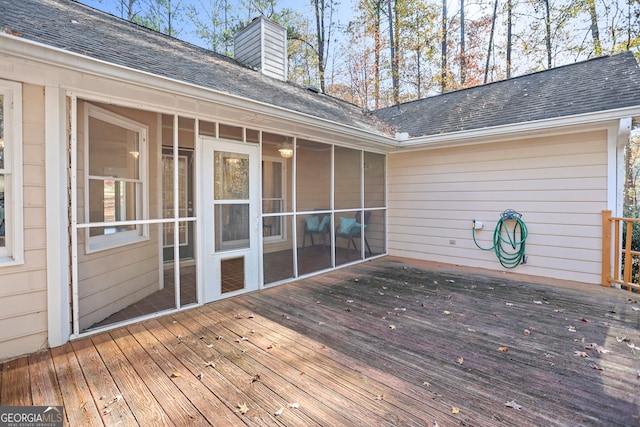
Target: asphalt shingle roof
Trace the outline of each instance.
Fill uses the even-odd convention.
[[[232,59],[154,31],[70,0],[22,0],[18,1],[0,0],[0,28],[3,32],[103,61],[196,85],[221,92],[250,99],[380,134],[374,119],[363,114],[363,110],[352,104],[288,83],[264,76]]]
[[[376,133],[406,132],[412,137],[434,135],[583,114],[640,105],[640,73],[637,62],[630,52],[598,58],[480,86],[435,96],[368,113],[349,103],[264,76],[234,60],[121,19],[71,0],[0,0],[0,31],[68,51],[114,64],[268,104],[355,128]]]
[[[631,51],[620,54],[606,56],[471,88],[443,94],[375,111],[372,115],[403,132],[407,132],[411,137],[444,134],[459,131],[478,129],[596,112],[640,105],[640,69]]]

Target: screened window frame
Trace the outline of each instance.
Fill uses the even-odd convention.
[[[4,168],[0,169],[0,174],[4,175],[5,245],[0,248],[0,266],[6,266],[24,264],[24,242],[23,237],[24,233],[23,218],[23,184],[22,177],[23,173],[22,152],[23,143],[22,124],[22,84],[15,82],[0,80],[0,92],[3,104],[3,130]]]

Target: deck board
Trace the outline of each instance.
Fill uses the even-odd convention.
[[[541,426],[640,426],[640,307],[638,294],[592,285],[536,279],[386,257],[287,284],[236,297],[84,338],[54,349],[0,364],[0,404],[64,405],[69,425],[362,426]],[[519,410],[504,405],[511,400],[522,406]],[[117,403],[106,404],[117,395],[123,396]],[[249,411],[241,413],[238,406],[244,403]]]

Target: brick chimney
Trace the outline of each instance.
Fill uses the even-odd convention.
[[[259,71],[263,74],[283,81],[287,80],[288,65],[287,62],[287,32],[286,28],[263,16],[256,18],[246,27],[234,36],[234,56],[236,60]]]

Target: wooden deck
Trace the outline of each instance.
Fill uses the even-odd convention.
[[[475,272],[387,257],[318,276],[78,340],[58,348],[0,364],[0,405],[63,405],[69,426],[111,425],[250,426],[636,426],[640,425],[640,307],[638,294],[593,285],[507,280],[521,277],[503,274],[485,275]]]

